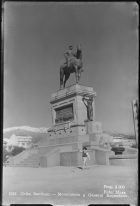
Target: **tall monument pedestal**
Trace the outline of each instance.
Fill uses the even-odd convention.
[[[59,91],[53,94],[52,94],[50,103],[51,103],[52,114],[53,124],[54,126],[65,123],[66,122],[71,122],[78,125],[83,124],[84,126],[84,122],[87,118],[87,113],[86,108],[82,100],[83,96],[89,97],[93,97],[93,99],[95,99],[96,94],[93,89],[94,88],[83,86],[77,84],[75,85],[74,85]],[[95,110],[94,107],[94,101],[93,102],[93,110]]]
[[[84,142],[89,142],[89,137],[87,134],[87,128],[85,124],[85,120],[87,119],[87,109],[82,100],[83,96],[89,97],[93,97],[93,99],[95,99],[96,94],[93,89],[94,88],[78,85],[74,85],[69,87],[52,94],[50,103],[51,103],[52,118],[53,124],[52,128],[48,131],[52,139],[61,138],[63,138],[63,142],[67,141],[72,143],[71,139],[73,138],[76,143],[77,141],[77,147],[75,147],[75,149],[79,149],[79,145],[83,143]],[[94,106],[94,101],[93,102],[93,111],[95,111]]]
[[[76,166],[82,164],[81,154],[81,150],[84,145],[91,145],[89,144],[97,145],[99,141],[99,136],[101,132],[101,124],[95,121],[95,100],[96,94],[93,89],[93,88],[80,85],[73,85],[69,87],[62,90],[57,91],[56,93],[52,94],[50,102],[51,106],[52,120],[52,127],[48,131],[47,138],[40,142],[39,148],[41,159],[44,159],[45,163],[44,164],[48,166],[54,166],[58,165],[67,166]],[[83,96],[86,96],[88,98],[92,97],[93,99],[92,105],[93,109],[93,121],[87,121],[87,109],[83,101]]]

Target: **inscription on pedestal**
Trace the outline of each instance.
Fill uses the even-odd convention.
[[[73,108],[73,104],[71,104],[61,107],[55,109],[56,115],[55,123],[57,124],[58,123],[62,123],[68,121],[72,121],[74,118]]]

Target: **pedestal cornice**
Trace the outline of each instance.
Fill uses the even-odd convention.
[[[64,89],[60,90],[55,93],[52,94],[51,97],[50,103],[52,104],[66,99],[69,97],[69,98],[72,97],[79,95],[80,96],[87,96],[94,97],[96,96],[96,92],[94,91],[92,87],[88,87],[81,85],[75,84],[77,85],[73,85]]]

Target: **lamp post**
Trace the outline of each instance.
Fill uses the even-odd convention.
[[[136,145],[138,148],[138,113],[139,109],[138,100],[133,100],[132,102],[132,106],[133,116],[134,128],[136,140]]]

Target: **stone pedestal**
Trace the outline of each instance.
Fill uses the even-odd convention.
[[[95,98],[96,94],[92,88],[79,85],[73,85],[69,87],[62,90],[60,90],[53,94],[52,93],[50,102],[51,106],[52,122],[52,127],[48,131],[46,139],[39,143],[40,153],[43,160],[43,155],[46,159],[47,165],[58,165],[60,161],[60,165],[67,166],[77,165],[81,164],[81,160],[79,158],[79,151],[82,149],[83,145],[90,145],[92,141],[97,143],[98,136],[101,131],[101,126],[99,122],[95,122]],[[87,122],[87,109],[83,101],[83,96],[88,98],[93,97],[93,121]],[[50,163],[52,159],[53,163]],[[93,137],[95,135],[96,139]]]
[[[102,126],[100,122],[90,121],[85,121],[86,128],[87,134],[94,134],[97,133],[95,134],[99,133],[97,134],[102,133]]]
[[[78,85],[74,85],[69,87],[62,90],[57,91],[56,93],[52,94],[50,103],[51,103],[52,120],[53,124],[51,128],[48,130],[49,140],[51,142],[53,142],[53,144],[60,144],[72,143],[76,143],[74,144],[78,145],[73,148],[78,149],[83,142],[89,142],[89,137],[87,134],[87,128],[85,124],[85,120],[87,119],[87,109],[82,100],[83,96],[89,97],[93,97],[93,114],[95,110],[94,106],[94,102],[96,94],[93,89],[94,88]]]
[[[82,100],[83,96],[91,97],[95,100],[96,93],[94,92],[93,88],[79,85],[74,85],[69,87],[52,94],[50,104],[51,102],[53,125],[58,127],[58,125],[63,125],[63,124],[71,122],[73,124],[82,125],[86,124],[84,122],[87,118],[87,111],[85,106]],[[93,100],[93,113],[95,113],[94,102]]]
[[[26,164],[26,166],[33,165],[42,167],[61,166],[80,166],[83,164],[82,155],[82,150],[83,146],[87,146],[91,157],[88,163],[90,165],[95,164],[108,164],[108,160],[107,151],[99,148],[99,144],[100,138],[102,131],[101,123],[95,121],[95,108],[94,106],[96,93],[94,92],[93,88],[79,85],[74,85],[65,89],[57,91],[56,93],[52,94],[50,104],[51,102],[52,123],[52,127],[48,131],[47,135],[38,143],[36,145],[35,152],[33,149],[33,155],[28,155],[28,153],[22,154],[22,157],[13,160],[20,165]],[[93,97],[93,117],[93,121],[87,121],[87,108],[83,101],[83,96],[88,98]],[[22,161],[23,158],[26,162]],[[15,164],[13,161],[11,164]]]

